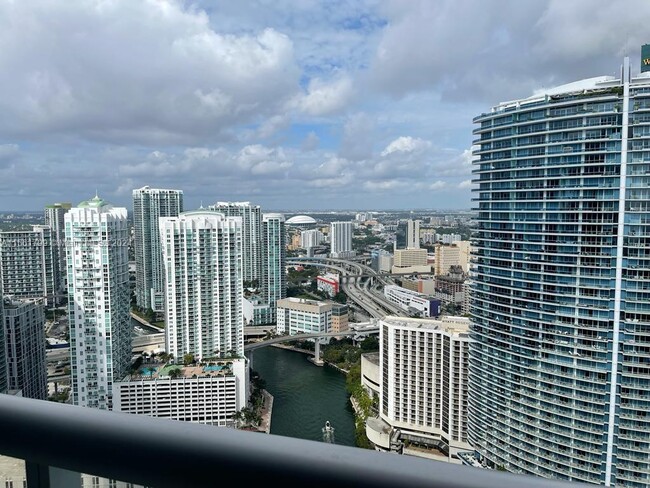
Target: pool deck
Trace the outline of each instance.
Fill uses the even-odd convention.
[[[179,377],[192,378],[193,376],[200,377],[206,377],[225,376],[231,373],[232,370],[225,365],[219,369],[204,369],[209,366],[203,364],[190,366],[178,365],[174,364],[148,363],[140,366],[140,371],[147,370],[147,373],[143,374],[138,374],[132,375],[132,379],[138,378],[143,379],[154,379],[169,378],[171,370],[180,369],[181,373]],[[226,364],[228,364],[228,361],[218,361]],[[148,370],[155,369],[155,372],[151,373]]]

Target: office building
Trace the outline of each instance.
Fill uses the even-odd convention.
[[[243,290],[242,267],[242,217],[227,217],[222,213],[209,210],[197,210],[182,213],[176,217],[160,217],[161,241],[163,245],[163,258],[165,269],[166,351],[178,360],[191,353],[197,360],[228,354],[243,356]]]
[[[373,353],[362,361],[361,383],[367,390],[370,396],[378,398],[379,416],[366,419],[366,434],[377,450],[390,451],[452,462],[460,464],[457,453],[470,449],[467,430],[469,339],[469,319],[461,317],[446,317],[440,320],[388,316],[379,320],[380,334],[379,338],[380,348],[379,354]],[[412,449],[413,444],[421,449]]]
[[[330,228],[330,247],[331,257],[344,259],[355,256],[352,247],[352,241],[353,229],[352,222],[332,222]]]
[[[66,285],[67,275],[66,253],[65,242],[65,231],[64,214],[72,207],[71,203],[55,203],[44,208],[45,225],[50,227],[52,234],[52,247],[55,261],[57,264],[57,271],[59,278],[59,292],[63,292],[67,291]]]
[[[135,290],[136,302],[139,308],[144,311],[151,309],[157,312],[163,312],[164,300],[164,269],[162,259],[162,251],[160,239],[159,222],[159,217],[176,217],[183,211],[183,191],[171,189],[161,189],[146,186],[132,191],[133,203],[133,231],[136,271],[136,286]]]
[[[394,231],[395,229],[394,251],[398,249],[406,249],[408,244],[408,222],[405,220],[399,220],[395,225]]]
[[[348,331],[349,327],[349,310],[347,305],[336,303],[332,303],[332,309],[330,327],[330,331],[335,333]]]
[[[324,239],[324,234],[317,229],[312,229],[310,230],[303,230],[300,234],[300,246],[304,249],[308,250],[311,248],[319,246]]]
[[[227,217],[240,217],[242,220],[242,248],[243,278],[244,282],[256,282],[258,285],[262,279],[263,255],[264,253],[263,244],[262,213],[260,205],[253,205],[249,202],[216,202],[218,203],[207,208],[222,213]]]
[[[60,277],[59,270],[52,240],[52,232],[49,226],[39,225],[34,225],[31,231],[10,231],[0,232],[0,273],[4,293],[18,299],[23,298],[43,298],[47,299],[47,305],[52,306],[59,303],[61,299]]]
[[[647,73],[632,78],[628,57],[619,76],[600,76],[542,91],[528,98],[502,103],[476,117],[475,194],[479,212],[472,275],[469,438],[483,464],[530,475],[616,486],[650,486],[650,366],[650,296],[648,292],[650,225],[648,177],[650,173],[650,78]]]
[[[418,248],[419,249],[397,249],[394,251],[393,262],[391,269],[392,273],[414,273],[418,272],[427,273],[431,273],[431,266],[429,263],[427,250]]]
[[[460,241],[450,245],[436,244],[434,250],[434,271],[435,275],[445,275],[449,273],[452,266],[460,266],[464,272],[468,272],[470,255],[469,250],[469,243],[466,241]]]
[[[112,387],[114,380],[123,377],[129,368],[132,350],[132,329],[130,321],[130,294],[128,264],[129,231],[126,208],[114,206],[96,196],[80,203],[65,214],[65,232],[67,247],[68,289],[68,311],[70,342],[72,401],[75,405],[104,409],[112,409]]]
[[[391,267],[393,258],[391,253],[383,249],[370,249],[370,255],[371,261],[370,265],[373,270],[377,272],[381,272],[380,261],[382,257],[386,257],[390,258],[391,262]],[[390,266],[388,266],[387,270],[390,271]]]
[[[411,316],[426,317],[436,317],[440,315],[441,311],[441,301],[403,287],[396,285],[386,285],[384,288],[384,297],[390,302],[395,304]]]
[[[20,390],[23,397],[43,400],[47,399],[47,384],[46,343],[44,327],[45,322],[44,311],[44,298],[16,300],[5,296],[4,303],[4,320],[7,373],[9,390]]]
[[[409,219],[407,222],[406,237],[406,247],[409,249],[420,249],[420,228],[421,220],[413,220]]]
[[[347,307],[335,303],[330,301],[321,301],[290,297],[277,302],[277,333],[293,335],[304,333],[332,332],[332,319],[333,309],[336,309],[336,327],[341,330],[347,326]]]
[[[221,359],[189,366],[169,364],[145,364],[134,374],[128,375],[114,386],[115,398],[115,411],[218,426],[234,426],[233,414],[247,406],[247,386],[248,366],[245,357],[236,359]]]

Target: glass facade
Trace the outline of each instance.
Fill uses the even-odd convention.
[[[566,85],[539,96],[502,104],[475,118],[474,182],[479,224],[474,240],[475,277],[472,284],[469,439],[486,464],[520,473],[617,486],[646,486],[650,485],[650,262],[650,77],[630,78],[627,58],[620,79],[601,77]]]
[[[158,312],[164,312],[164,266],[162,260],[162,252],[159,228],[159,217],[177,217],[183,210],[183,194],[182,190],[156,189],[147,186],[132,191],[133,199],[134,245],[136,269],[136,287],[135,291],[137,305],[144,310],[151,309]]]
[[[277,319],[276,306],[277,301],[286,297],[287,292],[286,271],[286,240],[285,219],[283,214],[263,214],[263,245],[262,288],[265,301],[268,304],[267,313],[262,319],[262,323],[275,323]]]

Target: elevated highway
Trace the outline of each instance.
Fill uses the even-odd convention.
[[[389,278],[376,273],[372,268],[360,263],[342,259],[313,257],[311,258],[291,258],[287,260],[287,264],[294,264],[324,267],[338,271],[346,279],[341,279],[341,287],[351,301],[364,310],[373,318],[383,318],[386,314],[403,315],[404,311],[396,305],[387,300],[381,294],[373,292],[369,287],[376,282],[382,286],[393,283]]]

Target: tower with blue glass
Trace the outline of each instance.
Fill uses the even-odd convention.
[[[632,76],[627,57],[618,76],[604,76],[578,81],[523,99],[502,103],[475,118],[474,192],[479,224],[474,243],[475,274],[472,287],[468,438],[486,465],[514,472],[560,479],[630,487],[650,486],[650,72]]]

